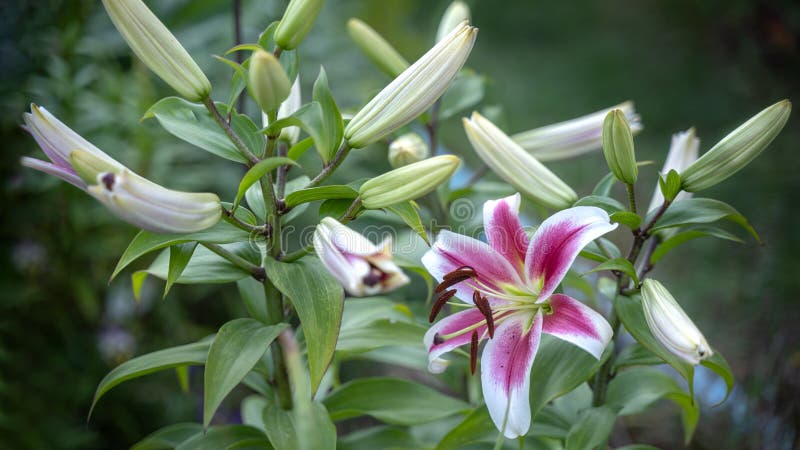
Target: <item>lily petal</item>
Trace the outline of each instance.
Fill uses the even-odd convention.
[[[497,290],[501,290],[501,284],[509,285],[522,286],[522,281],[517,271],[505,257],[494,250],[487,244],[476,239],[445,230],[440,232],[432,248],[421,259],[422,263],[435,279],[442,281],[445,275],[461,267],[466,266],[472,267],[477,273],[477,281]],[[453,286],[458,290],[458,298],[471,304],[475,285],[473,280],[467,280]]]
[[[525,271],[539,293],[539,302],[545,301],[552,294],[583,247],[593,240],[615,229],[618,224],[612,224],[606,211],[596,207],[580,206],[558,212],[543,222],[536,231],[528,248],[525,260]]]
[[[20,161],[22,165],[57,177],[85,191],[87,187],[86,183],[75,173],[70,166],[62,166],[38,159],[27,157],[22,157]]]
[[[549,302],[553,310],[552,314],[544,315],[542,332],[549,334],[578,346],[599,359],[612,337],[613,332],[611,327],[602,315],[577,300],[562,294],[551,295]]]
[[[531,414],[529,401],[530,379],[530,371],[539,346],[543,321],[541,309],[532,318],[530,314],[520,314],[510,317],[501,324],[495,332],[495,336],[485,346],[481,360],[481,378],[483,395],[491,417],[498,429],[503,431],[505,437],[512,439],[527,433],[531,423]]]
[[[520,193],[511,196],[497,200],[491,200],[484,203],[483,212],[484,229],[488,242],[493,249],[507,258],[515,268],[523,269],[525,256],[529,243],[529,239],[519,219]]]
[[[478,325],[485,320],[483,314],[475,308],[470,309],[453,314],[441,320],[432,326],[426,333],[423,339],[424,344],[429,353],[429,371],[433,373],[442,373],[449,363],[440,356],[460,346],[471,343],[472,330],[447,339],[447,335],[472,327],[478,332],[479,340],[487,337],[486,325]]]

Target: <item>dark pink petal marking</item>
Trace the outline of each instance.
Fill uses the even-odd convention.
[[[524,259],[529,243],[529,239],[523,228],[518,216],[519,212],[520,196],[518,193],[509,197],[497,200],[491,200],[484,203],[483,215],[484,221],[484,229],[489,245],[497,252],[506,257],[517,270],[521,271],[524,265]]]
[[[543,327],[542,331],[580,347],[599,359],[611,338],[613,334],[611,327],[602,315],[577,300],[562,294],[555,294],[550,297],[550,304],[553,313],[544,316]]]

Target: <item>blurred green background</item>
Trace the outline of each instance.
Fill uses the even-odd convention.
[[[30,101],[42,105],[78,132],[137,171],[173,188],[212,190],[230,199],[240,170],[170,136],[153,121],[138,121],[146,109],[170,90],[132,57],[98,2],[91,0],[39,0],[0,3],[0,132],[2,136],[2,240],[0,244],[0,448],[33,449],[125,448],[166,423],[197,420],[201,413],[200,372],[192,371],[190,393],[182,393],[174,373],[166,372],[119,386],[101,401],[88,426],[85,419],[95,386],[108,370],[130,356],[193,340],[211,333],[228,318],[245,315],[231,286],[177,287],[161,302],[159,282],[147,283],[142,303],[135,305],[126,275],[108,284],[112,266],[136,230],[109,216],[100,205],[70,186],[18,165],[20,155],[41,156],[32,139],[18,127]],[[673,132],[696,126],[703,151],[747,118],[781,98],[800,99],[800,5],[792,1],[659,1],[551,2],[470,0],[474,22],[481,30],[468,66],[487,76],[486,105],[503,105],[509,133],[585,114],[632,98],[646,127],[636,141],[639,158],[657,161],[643,172],[641,198],[648,198]],[[716,409],[705,405],[719,398],[719,386],[711,377],[698,376],[698,394],[705,407],[692,448],[796,448],[800,426],[800,311],[797,301],[800,269],[800,217],[795,208],[800,198],[800,119],[796,112],[769,150],[743,172],[703,194],[730,203],[753,222],[766,244],[699,241],[675,251],[653,275],[665,282],[733,367],[739,384],[730,400]],[[437,0],[331,1],[327,4],[300,53],[303,86],[307,94],[321,64],[325,66],[336,99],[344,109],[354,109],[388,81],[357,50],[344,31],[347,18],[360,17],[387,37],[409,59],[414,60],[432,44],[439,18],[449,2]],[[233,46],[232,2],[219,0],[149,2],[212,79],[215,100],[225,100],[230,82],[229,69],[211,58]],[[612,437],[612,443],[644,442],[668,448],[681,448],[678,420],[672,409],[660,408],[640,418],[624,419]],[[607,170],[598,153],[550,166],[584,195]],[[242,37],[252,43],[268,23],[279,18],[286,2],[242,0]],[[347,162],[347,179],[387,169],[384,146],[376,145]],[[458,120],[450,120],[441,131],[444,145],[477,165]],[[235,408],[217,420],[237,421]]]

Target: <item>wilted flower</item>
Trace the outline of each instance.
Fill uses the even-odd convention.
[[[620,110],[616,109],[609,112],[604,121],[603,127],[602,142],[603,152],[609,168],[617,179],[629,185],[635,184],[638,174],[638,169],[636,162],[632,132],[623,112]]]
[[[463,118],[463,122],[466,133],[475,151],[488,166],[503,179],[520,191],[544,205],[556,209],[563,209],[572,205],[578,198],[574,190],[527,152],[496,126],[477,112],[473,112],[470,119]]]
[[[261,108],[263,112],[270,112],[276,110],[289,95],[291,88],[291,84],[286,73],[277,58],[271,53],[259,49],[255,51],[250,59],[250,64],[248,74],[248,84],[253,97]]]
[[[696,136],[694,128],[688,130],[673,134],[670,147],[666,160],[661,172],[664,176],[674,169],[679,175],[697,159],[700,141]],[[648,211],[654,210],[662,205],[664,201],[664,197],[659,186],[657,184],[648,209]],[[681,192],[672,200],[675,201],[691,197],[691,193],[687,192]]]
[[[373,244],[363,236],[330,217],[325,217],[317,227],[314,234],[314,245],[317,255],[328,270],[343,286],[350,295],[358,297],[368,296],[390,291],[408,283],[409,279],[394,262],[391,255],[392,240],[390,236],[378,245]]]
[[[129,46],[145,65],[169,85],[187,99],[197,101],[207,98],[211,91],[210,82],[195,62],[174,36],[147,7],[141,0],[103,0],[103,4],[112,21]]]
[[[602,149],[602,129],[604,120],[609,111],[616,109],[623,111],[634,135],[643,129],[639,116],[635,112],[633,102],[628,101],[612,107],[584,116],[522,132],[512,135],[512,139],[541,162],[552,161],[574,157],[591,151]]]
[[[359,19],[351,18],[347,24],[347,29],[350,36],[356,44],[368,58],[381,70],[392,78],[396,77],[409,67],[409,63],[396,49],[371,27]]]
[[[130,223],[146,230],[162,233],[188,233],[212,227],[221,217],[219,199],[214,193],[190,193],[170,190],[137,175],[74,132],[43,108],[31,105],[31,113],[24,114],[25,128],[33,137],[52,162],[48,162],[26,157],[22,158],[22,164],[58,177],[80,188],[96,198],[117,216]]]
[[[297,47],[302,41],[311,29],[316,19],[324,4],[324,0],[291,0],[285,11],[283,16],[274,33],[275,42],[282,48],[287,50],[291,50]]]
[[[642,304],[646,321],[653,335],[668,351],[691,364],[696,365],[713,354],[712,350],[703,335],[669,292],[660,282],[647,278],[643,283],[641,291],[642,297]]]
[[[395,169],[371,179],[361,185],[359,193],[363,206],[370,209],[377,209],[418,198],[432,191],[450,177],[460,164],[460,159],[453,155],[443,155],[424,160]]]
[[[471,306],[436,323],[425,335],[424,342],[429,352],[429,370],[435,373],[443,372],[447,364],[440,356],[462,345],[471,344],[471,364],[474,371],[479,341],[489,338],[481,359],[481,384],[486,404],[494,424],[510,439],[527,433],[531,420],[529,400],[530,372],[540,341],[541,333],[547,333],[580,347],[599,359],[613,334],[611,327],[601,315],[572,297],[554,292],[582,248],[596,238],[616,228],[605,211],[595,207],[575,207],[559,212],[545,220],[530,240],[522,227],[518,215],[520,196],[516,195],[484,204],[484,227],[488,243],[447,231],[440,232],[433,247],[422,258],[423,265],[440,283],[436,289],[436,298],[430,317],[432,322],[447,301],[456,296]]]
[[[412,65],[398,76],[359,111],[345,128],[344,137],[352,148],[364,147],[386,136],[409,122],[431,106],[445,91],[468,57],[475,41],[478,29],[463,22]]]
[[[438,42],[444,39],[450,31],[451,31],[464,21],[471,21],[470,8],[463,2],[458,0],[451,3],[445,11],[440,22],[437,32],[436,41]]]
[[[429,157],[430,153],[428,146],[424,139],[416,133],[411,132],[402,135],[392,141],[389,147],[388,158],[392,167],[397,168],[421,161]]]

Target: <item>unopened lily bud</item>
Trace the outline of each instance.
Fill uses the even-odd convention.
[[[432,191],[450,177],[460,164],[460,159],[452,155],[445,155],[431,158],[401,167],[366,181],[359,189],[359,193],[363,206],[369,209],[378,209],[418,198]]]
[[[393,168],[397,168],[421,161],[429,157],[430,153],[428,145],[423,138],[416,133],[411,132],[403,135],[392,141],[389,147],[388,159]]]
[[[694,128],[674,134],[673,134],[668,154],[664,165],[660,173],[666,177],[669,172],[674,169],[679,175],[697,159],[700,141],[696,136]],[[664,201],[664,197],[660,188],[657,184],[649,206],[648,211],[654,210],[662,205]],[[681,192],[672,200],[675,201],[691,197],[691,193],[685,192]]]
[[[464,2],[456,0],[448,6],[443,15],[438,28],[436,39],[437,42],[441,41],[451,31],[464,21],[471,21],[470,9]]]
[[[199,101],[207,97],[211,91],[210,82],[196,63],[171,32],[159,20],[141,0],[103,0],[106,11],[117,29],[133,51],[147,67],[185,98],[192,101]]]
[[[685,170],[681,174],[683,189],[690,192],[696,192],[710,187],[724,180],[740,170],[748,164],[762,152],[767,147],[783,128],[791,112],[791,101],[783,100],[765,109],[730,133]]]
[[[279,108],[282,102],[289,96],[292,84],[283,68],[277,58],[272,54],[263,50],[256,50],[251,57],[248,76],[251,93],[258,104],[265,113],[274,111]]]
[[[347,29],[350,36],[359,48],[368,58],[373,63],[382,71],[394,79],[397,76],[409,67],[409,63],[394,47],[372,28],[361,20],[352,17],[347,24]]]
[[[410,67],[404,71],[379,93],[352,118],[344,132],[344,137],[352,148],[362,148],[386,136],[395,130],[408,123],[430,107],[442,95],[465,62],[473,46],[478,30],[463,22]]]
[[[616,109],[607,114],[603,124],[602,141],[603,152],[608,165],[615,177],[625,183],[631,185],[635,183],[638,173],[636,162],[632,133],[631,129],[622,110]]]
[[[358,297],[374,295],[390,291],[408,283],[410,280],[394,262],[391,254],[392,240],[390,235],[377,246],[363,236],[332,218],[326,216],[316,228],[313,239],[315,251],[326,268],[343,286],[350,295]]]
[[[522,132],[512,135],[512,139],[541,162],[560,160],[574,157],[602,148],[602,134],[604,119],[609,112],[615,109],[622,110],[630,125],[631,131],[634,135],[644,129],[635,110],[633,102],[629,101],[588,115]]]
[[[277,120],[288,117],[295,113],[302,105],[300,78],[298,74],[292,86],[288,97],[283,101],[278,109],[277,116]],[[300,129],[297,125],[281,128],[279,139],[286,141],[293,145],[297,143],[300,133]],[[262,112],[262,123],[265,129],[269,124],[269,118],[267,114]]]
[[[324,0],[291,0],[282,18],[275,31],[274,36],[275,42],[282,48],[286,50],[291,50],[296,48],[302,41],[311,29],[318,15],[324,4]]]
[[[669,292],[660,282],[647,278],[643,283],[641,291],[642,297],[642,304],[646,321],[653,335],[668,351],[691,364],[696,365],[713,354],[712,350],[705,338]]]
[[[463,120],[464,127],[469,140],[479,157],[499,176],[518,190],[543,205],[558,210],[570,207],[579,198],[574,190],[527,152],[496,126],[477,112],[473,112],[471,118]]]

